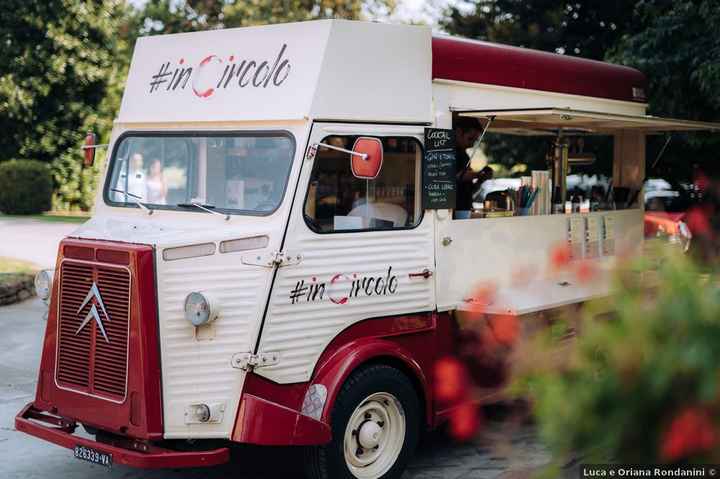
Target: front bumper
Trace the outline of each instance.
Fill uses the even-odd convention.
[[[78,424],[69,422],[63,419],[35,409],[31,402],[15,417],[15,429],[66,448],[73,448],[78,445],[95,449],[112,455],[114,463],[143,469],[179,468],[213,466],[225,463],[230,460],[230,452],[228,447],[204,451],[182,452],[150,445],[144,447],[148,450],[140,451],[80,437],[73,434]]]

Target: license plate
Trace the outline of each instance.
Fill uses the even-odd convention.
[[[90,448],[84,446],[76,445],[74,449],[74,457],[78,459],[103,466],[108,468],[112,466],[112,454],[106,453]]]

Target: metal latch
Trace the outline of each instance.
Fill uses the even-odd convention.
[[[232,356],[232,367],[237,369],[250,370],[261,367],[274,365],[279,362],[279,353],[275,352],[271,352],[267,353],[261,353],[257,354],[247,353],[237,353]]]
[[[247,254],[242,256],[241,260],[243,264],[250,265],[268,267],[268,268],[294,265],[299,264],[302,260],[302,255],[298,254],[288,253],[280,251],[274,251],[274,252],[258,254]]]
[[[410,279],[422,277],[421,278],[427,279],[430,278],[433,274],[433,272],[427,268],[426,268],[421,272],[413,273],[409,273],[408,275]]]

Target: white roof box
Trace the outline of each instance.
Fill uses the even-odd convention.
[[[150,122],[209,122],[226,121],[314,119],[372,121],[431,122],[431,31],[429,27],[332,20],[317,21],[146,37],[137,40],[118,119],[121,123]]]

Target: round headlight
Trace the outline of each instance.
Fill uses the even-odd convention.
[[[34,284],[36,293],[41,300],[47,301],[50,297],[52,290],[52,285],[53,277],[52,270],[40,270],[36,275],[34,280]]]
[[[217,315],[217,309],[211,297],[207,293],[193,292],[186,297],[185,301],[184,310],[185,318],[195,326],[200,326],[209,323],[215,319]]]

